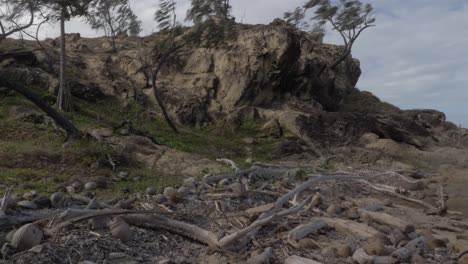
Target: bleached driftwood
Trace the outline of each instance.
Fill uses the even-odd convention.
[[[275,169],[263,168],[254,166],[254,167],[234,173],[230,174],[217,175],[213,176],[208,176],[204,177],[203,181],[208,184],[218,183],[219,182],[224,179],[233,180],[240,178],[240,177],[252,174],[256,174],[263,178],[269,178],[273,179],[286,172],[288,171],[284,169]]]
[[[391,196],[420,205],[431,211],[433,210],[437,210],[437,208],[426,202],[416,199],[397,193],[397,188],[392,186],[384,185],[373,184],[366,180],[360,180],[360,182],[365,184],[369,186],[371,188],[377,191],[379,191]]]
[[[219,158],[217,159],[216,160],[216,161],[224,163],[231,167],[236,173],[240,171],[241,169],[234,161],[229,159],[223,158]]]
[[[399,229],[403,232],[406,233],[410,233],[414,231],[415,231],[415,229],[414,225],[413,225],[408,222],[401,219],[385,213],[379,212],[373,212],[361,209],[358,209],[358,212],[361,217],[372,221],[377,223],[394,227]]]
[[[4,217],[6,216],[8,207],[11,201],[11,196],[13,188],[14,187],[9,187],[11,188],[8,188],[3,197],[2,202],[0,206],[0,217]]]
[[[289,232],[288,237],[288,241],[294,241],[292,242],[298,241],[304,238],[310,234],[315,233],[322,229],[326,228],[328,225],[325,221],[321,220],[317,220],[307,224],[303,224],[298,226]]]
[[[261,253],[257,255],[253,256],[246,261],[245,264],[261,264],[270,263],[270,259],[274,258],[273,257],[273,251],[271,247],[268,247]]]
[[[340,232],[357,236],[365,238],[369,238],[379,233],[380,232],[370,226],[353,221],[337,218],[329,218],[321,217],[320,219],[327,223],[327,224],[335,229],[339,232]]]

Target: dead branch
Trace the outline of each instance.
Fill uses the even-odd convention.
[[[395,187],[384,185],[378,186],[371,183],[366,180],[360,180],[360,182],[365,184],[372,188],[373,189],[380,192],[384,192],[385,194],[390,195],[403,200],[418,204],[426,208],[431,211],[436,210],[437,210],[435,207],[423,201],[405,196],[398,193],[396,191],[397,188]]]
[[[220,159],[216,159],[216,161],[224,163],[231,167],[236,173],[240,171],[241,169],[234,161],[229,159],[223,158],[218,158]]]
[[[305,224],[300,225],[295,228],[289,232],[288,237],[288,242],[296,242],[304,238],[310,234],[315,233],[322,229],[326,228],[328,225],[325,221],[321,220],[318,220]]]
[[[140,214],[138,215],[147,214],[169,214],[168,212],[164,212],[157,210],[148,211],[134,210],[103,210],[99,211],[95,210],[84,210],[68,209],[57,217],[53,219],[49,219],[53,222],[50,223],[51,228],[47,229],[46,232],[51,235],[55,234],[62,229],[80,222],[94,218],[105,216],[125,215],[134,214]]]
[[[228,174],[212,176],[208,176],[203,179],[205,183],[210,184],[216,183],[220,181],[225,179],[232,180],[240,178],[240,177],[252,174],[256,174],[263,178],[275,178],[284,173],[288,171],[284,169],[272,169],[256,167],[255,166],[250,169],[240,171],[232,174]]]
[[[0,217],[3,217],[7,215],[7,210],[11,201],[11,192],[12,194],[13,187],[9,187],[11,188],[8,188],[3,197],[2,202],[0,206]]]
[[[446,214],[450,212],[448,212],[447,200],[447,196],[444,192],[444,190],[443,186],[440,186],[439,191],[439,197],[438,206],[435,211],[429,211],[428,214],[431,215],[437,215],[441,216]]]

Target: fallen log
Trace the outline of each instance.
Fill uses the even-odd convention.
[[[325,221],[318,219],[320,220],[317,220],[307,224],[303,224],[298,226],[289,232],[288,237],[288,241],[294,241],[292,242],[298,241],[304,238],[310,234],[312,233],[316,233],[320,230],[325,228],[329,226],[328,225]]]
[[[357,236],[365,238],[369,238],[381,232],[367,225],[348,220],[346,220],[338,218],[328,218],[322,217],[318,219],[320,219],[339,232],[340,232]]]
[[[362,218],[367,219],[380,224],[391,226],[397,228],[403,232],[406,233],[410,233],[414,231],[415,231],[415,229],[414,225],[413,225],[408,222],[388,214],[379,212],[373,212],[361,209],[358,209],[358,213]]]

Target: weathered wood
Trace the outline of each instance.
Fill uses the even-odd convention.
[[[321,220],[317,220],[315,221],[307,224],[303,224],[298,226],[289,232],[288,236],[288,240],[293,241],[298,241],[304,238],[308,235],[312,233],[315,233],[322,229],[323,229],[329,226],[328,225],[325,221]]]
[[[335,229],[339,232],[340,232],[357,236],[365,238],[369,238],[379,233],[380,232],[375,229],[367,225],[348,220],[341,219],[337,218],[329,218],[321,217],[320,219],[327,223],[327,224]]]
[[[406,233],[410,233],[414,231],[415,231],[415,229],[414,225],[410,224],[410,223],[399,218],[393,216],[386,213],[378,212],[373,212],[361,209],[357,211],[362,218],[370,220],[377,223],[394,227],[399,229],[403,232]]]
[[[396,263],[402,263],[410,261],[412,256],[415,254],[425,254],[426,242],[424,238],[425,237],[419,237],[415,239],[414,239],[406,244],[405,246],[396,250],[392,253],[392,257],[398,262]]]
[[[256,207],[247,209],[245,212],[245,214],[249,217],[257,216],[274,208],[274,203],[270,203],[262,205]]]
[[[309,259],[301,257],[294,255],[289,257],[285,260],[284,264],[321,264],[323,263],[319,262]]]
[[[272,259],[274,255],[273,256],[273,251],[271,247],[268,247],[261,253],[257,255],[253,256],[246,261],[245,264],[265,264],[270,263],[270,259]]]
[[[372,184],[366,180],[360,180],[360,182],[365,184],[377,191],[385,193],[385,194],[393,196],[397,198],[417,204],[418,204],[426,208],[431,211],[436,210],[437,210],[437,208],[423,201],[411,198],[400,194],[396,192],[396,187],[385,185]]]
[[[11,199],[11,195],[13,188],[14,187],[9,187],[11,188],[8,188],[4,195],[4,196],[0,205],[0,217],[5,217],[7,213],[6,212],[10,203]]]

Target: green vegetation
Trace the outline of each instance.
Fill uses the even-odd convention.
[[[153,170],[143,168],[132,159],[131,154],[118,153],[106,146],[89,140],[81,140],[67,146],[63,146],[66,134],[50,125],[14,119],[10,115],[11,107],[24,107],[31,110],[37,109],[31,102],[14,93],[6,93],[0,97],[0,184],[20,186],[18,193],[36,190],[45,194],[54,192],[75,181],[97,181],[104,178],[115,178],[119,171],[127,171],[129,176],[116,181],[102,189],[96,190],[101,197],[109,197],[117,193],[125,195],[121,190],[128,188],[132,191],[143,191],[149,186],[165,186],[181,183],[181,177],[169,177]],[[190,129],[186,128],[177,135],[162,118],[150,117],[145,105],[133,103],[123,108],[117,99],[108,99],[97,102],[91,102],[75,98],[74,101],[77,106],[77,111],[66,114],[82,132],[104,127],[112,128],[127,120],[131,119],[134,129],[147,132],[159,143],[175,149],[208,157],[212,159],[223,157],[232,159],[245,167],[252,166],[244,160],[251,156],[258,161],[269,161],[277,140],[269,138],[255,138],[263,124],[256,120],[247,120],[239,127],[228,126],[227,122]],[[116,172],[112,171],[108,162],[107,154],[126,162],[120,163]],[[54,102],[53,95],[43,89],[31,88],[44,99],[52,98],[50,103]]]
[[[339,107],[339,111],[344,112],[352,112],[375,113],[397,113],[401,111],[399,108],[388,103],[380,101],[377,97],[373,95],[369,92],[363,92],[357,89],[353,89],[352,91],[347,94],[342,102]]]

